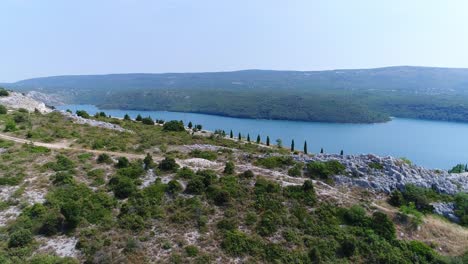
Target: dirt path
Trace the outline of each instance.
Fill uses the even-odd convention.
[[[88,152],[98,154],[106,154],[114,156],[119,156],[126,157],[132,159],[144,158],[146,156],[142,154],[137,154],[118,152],[109,151],[101,150],[95,150],[80,148],[71,147],[65,142],[49,143],[37,142],[20,138],[14,137],[0,133],[0,138],[3,139],[13,141],[17,143],[26,144],[33,144],[39,146],[45,147],[51,149],[56,149],[60,150],[60,149],[77,151]]]

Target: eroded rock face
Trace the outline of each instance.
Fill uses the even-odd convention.
[[[121,132],[128,132],[133,133],[130,131],[125,129],[118,125],[106,122],[90,119],[83,118],[74,114],[65,111],[61,111],[59,112],[67,118],[78,124],[86,124],[92,126],[97,127],[114,130]]]
[[[430,204],[434,207],[434,213],[441,215],[445,217],[454,222],[459,223],[460,219],[455,214],[455,205],[453,202],[445,203],[441,203],[443,202],[439,203],[434,203]]]
[[[420,187],[431,188],[440,193],[451,194],[468,191],[468,176],[465,174],[451,174],[445,171],[426,169],[418,166],[405,163],[403,160],[388,156],[382,157],[370,154],[366,155],[348,155],[320,154],[315,156],[294,155],[293,158],[297,161],[303,162],[337,160],[346,167],[346,171],[345,175],[338,175],[334,176],[335,183],[342,185],[352,185],[388,193],[396,189],[402,190],[406,184],[413,184]]]
[[[20,93],[14,92],[10,92],[9,96],[0,97],[0,104],[5,106],[9,108],[16,109],[24,108],[30,112],[34,112],[36,110],[40,111],[42,113],[47,113],[52,112],[52,109],[48,107],[42,102],[40,102],[26,95],[24,95]]]

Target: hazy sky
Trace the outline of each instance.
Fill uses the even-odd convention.
[[[0,81],[13,81],[33,77],[70,74],[90,74],[136,72],[165,72],[222,71],[245,69],[273,69],[314,70],[344,68],[365,68],[398,65],[410,65],[460,67],[468,67],[468,1],[418,0],[322,0],[150,0],[0,0]]]

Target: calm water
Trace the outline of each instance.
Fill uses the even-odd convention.
[[[190,121],[195,124],[202,124],[204,129],[210,130],[223,129],[228,133],[233,130],[235,138],[240,131],[244,135],[250,134],[251,139],[255,140],[259,133],[263,142],[268,134],[273,144],[279,138],[283,140],[283,145],[289,147],[292,139],[295,140],[296,149],[302,150],[304,141],[307,140],[309,153],[318,152],[323,147],[326,153],[339,153],[341,149],[347,154],[363,154],[371,153],[384,156],[389,155],[397,157],[407,157],[415,163],[430,168],[448,169],[457,163],[468,163],[468,124],[458,123],[396,118],[390,122],[377,124],[346,124],[290,121],[243,119],[201,114],[157,111],[102,110],[114,117],[123,117],[127,112],[133,119],[140,113],[143,117],[150,116],[154,119],[173,120],[183,120],[186,125]],[[73,111],[84,110],[91,114],[101,110],[91,105],[65,105],[56,108],[63,110],[69,109]]]

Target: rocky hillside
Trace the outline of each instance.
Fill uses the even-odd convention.
[[[9,96],[0,96],[0,104],[13,109],[18,109],[22,108],[28,110],[29,112],[33,112],[36,110],[42,113],[48,113],[52,111],[53,110],[48,107],[42,102],[38,101],[27,95],[21,93],[15,92],[9,92]]]

